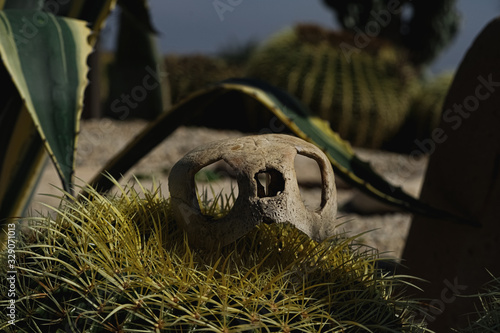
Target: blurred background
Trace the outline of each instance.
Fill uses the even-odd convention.
[[[302,0],[298,1],[278,0],[269,1],[261,0],[252,0],[232,1],[240,4],[233,7],[234,11],[225,11],[222,22],[214,6],[214,1],[182,0],[149,0],[153,23],[158,32],[158,45],[162,53],[193,54],[191,53],[214,54],[232,45],[239,45],[251,42],[260,42],[287,26],[291,26],[297,23],[315,23],[328,28],[337,29],[341,27],[331,12],[321,1]],[[457,7],[461,17],[458,34],[440,55],[435,59],[429,69],[434,73],[455,69],[467,49],[485,24],[500,13],[500,0],[458,0]],[[119,14],[117,9],[112,15],[103,34],[103,49],[110,50],[114,48],[118,26],[117,25]]]
[[[488,22],[500,13],[500,0],[446,0],[424,1],[353,0],[349,1],[329,0],[302,1],[226,0],[197,1],[193,0],[149,0],[150,14],[121,13],[119,5],[112,14],[102,34],[97,63],[91,66],[95,77],[89,81],[100,84],[91,95],[94,103],[88,103],[83,118],[109,117],[121,120],[138,118],[153,119],[158,115],[151,110],[167,110],[195,91],[231,77],[256,78],[284,90],[301,101],[316,115],[330,122],[331,127],[354,146],[421,154],[417,140],[425,140],[439,124],[442,111],[441,107],[453,78],[453,73],[476,37]],[[138,103],[126,100],[127,94],[137,88],[153,67],[166,78],[160,91],[153,90]],[[217,121],[216,127],[258,132],[262,125],[252,128],[234,128],[234,121],[227,124]],[[388,13],[392,3],[399,12]],[[204,118],[199,124],[213,128]],[[152,24],[145,26],[138,22],[149,22],[148,15]],[[161,99],[162,107],[156,107]]]

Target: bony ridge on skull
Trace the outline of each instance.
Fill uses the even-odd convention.
[[[337,202],[334,175],[331,164],[323,152],[315,146],[301,139],[292,136],[280,134],[265,134],[232,139],[214,141],[198,147],[188,153],[173,166],[168,181],[174,217],[185,231],[192,246],[207,249],[228,244],[243,236],[260,223],[290,223],[313,239],[320,241],[334,235]],[[204,167],[223,159],[235,171],[238,187],[238,196],[231,210],[222,218],[212,219],[202,214],[196,193],[195,174]],[[314,159],[318,164],[321,173],[322,183],[321,204],[317,210],[309,210],[301,200],[294,164],[297,154]],[[266,189],[260,183],[258,178],[263,172],[270,178]]]

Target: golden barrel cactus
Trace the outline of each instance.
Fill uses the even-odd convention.
[[[400,297],[403,279],[377,270],[377,253],[354,247],[351,240],[339,236],[321,243],[313,241],[290,225],[263,224],[236,242],[211,253],[190,248],[185,237],[171,218],[170,203],[157,190],[140,195],[132,189],[124,189],[121,196],[105,197],[89,188],[89,196],[78,201],[66,200],[53,217],[49,216],[30,220],[31,226],[27,232],[18,231],[16,250],[17,261],[15,309],[15,318],[11,320],[3,310],[0,315],[0,330],[7,332],[295,332],[419,332],[425,329],[412,319],[416,304]],[[10,304],[7,285],[1,284],[2,308]],[[6,269],[4,261],[0,267]]]
[[[281,32],[271,38],[254,53],[249,62],[246,75],[266,81],[286,91],[295,96],[311,109],[312,113],[330,122],[332,129],[356,146],[380,148],[395,135],[402,125],[407,115],[416,80],[415,70],[406,60],[405,51],[392,45],[390,42],[374,38],[363,48],[357,49],[352,46],[355,36],[347,32],[339,32],[329,31],[313,25],[299,25],[293,28]]]

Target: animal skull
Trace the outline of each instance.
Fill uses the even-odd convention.
[[[315,240],[322,240],[333,235],[335,218],[337,209],[336,191],[333,172],[330,162],[319,148],[296,137],[279,134],[268,134],[216,141],[198,147],[187,154],[173,166],[169,176],[169,188],[174,216],[182,228],[186,231],[191,244],[200,248],[209,248],[226,245],[243,236],[260,223],[278,223],[289,222]],[[239,189],[239,194],[230,212],[220,219],[211,219],[201,213],[196,193],[195,174],[204,167],[223,159],[235,172]],[[313,158],[319,165],[323,184],[320,208],[314,211],[307,209],[301,199],[294,166],[294,160],[297,154]],[[266,173],[270,178],[267,192],[257,179],[260,173]]]

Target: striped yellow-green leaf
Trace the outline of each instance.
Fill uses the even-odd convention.
[[[53,15],[84,20],[93,32],[89,37],[89,43],[94,47],[99,33],[104,26],[106,20],[110,13],[116,5],[117,0],[87,1],[89,0],[66,0],[62,1],[52,0],[0,0],[0,10],[13,9],[21,9],[25,10],[30,9],[42,10]],[[143,1],[139,1],[137,7],[147,9],[147,5]],[[149,23],[149,17],[147,22]]]
[[[88,42],[90,32],[84,21],[59,17],[39,10],[5,10],[0,12],[0,55],[3,65],[11,77],[3,85],[13,83],[30,117],[25,117],[25,127],[20,126],[20,131],[28,129],[30,120],[34,123],[41,140],[54,163],[66,190],[71,191],[71,184],[74,165],[74,155],[79,116],[82,109],[83,92],[87,83],[86,75],[87,71],[86,59],[92,50]],[[17,157],[13,151],[1,157],[3,162]],[[23,150],[32,143],[26,138],[26,143],[18,143]],[[14,113],[1,116],[19,119]],[[21,112],[19,108],[1,112]],[[16,179],[15,175],[4,175],[10,179]],[[12,124],[2,122],[2,127],[7,127]],[[2,182],[1,187],[8,186]],[[14,172],[21,171],[18,167]],[[12,136],[19,136],[17,132]]]
[[[229,117],[234,121],[246,121],[245,114],[249,112],[266,111],[279,119],[296,135],[320,147],[328,157],[336,173],[343,178],[367,193],[385,202],[405,209],[415,213],[449,219],[462,223],[468,223],[446,212],[437,210],[421,202],[392,185],[372,170],[369,164],[358,159],[353,152],[348,142],[344,141],[334,132],[326,122],[311,116],[308,110],[290,95],[266,83],[250,79],[231,79],[219,83],[191,95],[186,99],[173,107],[168,114],[162,116],[143,131],[123,150],[103,168],[102,172],[90,183],[101,191],[106,191],[113,185],[108,177],[102,175],[105,171],[115,178],[119,177],[144,156],[180,125],[196,121],[201,116],[217,121]]]

